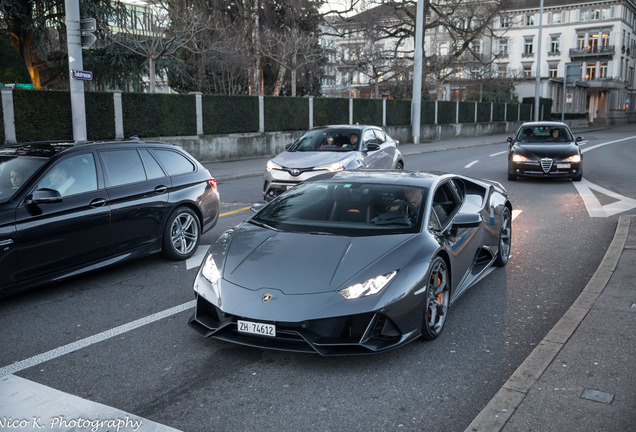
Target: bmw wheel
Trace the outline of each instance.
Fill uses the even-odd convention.
[[[404,165],[403,162],[399,161],[396,164],[395,168],[396,170],[400,170],[404,169]]]
[[[432,260],[426,282],[426,297],[422,329],[422,337],[426,340],[433,340],[441,333],[448,313],[450,294],[449,275],[448,268],[444,259],[438,256]]]
[[[509,259],[511,244],[511,217],[510,210],[505,206],[501,218],[501,223],[498,241],[498,252],[494,264],[499,267],[505,266]]]
[[[194,211],[186,207],[178,207],[170,216],[164,229],[162,254],[166,257],[173,260],[184,260],[192,256],[197,249],[200,238],[200,225],[197,216]]]

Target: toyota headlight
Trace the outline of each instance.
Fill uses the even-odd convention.
[[[341,162],[336,162],[338,163],[334,163],[327,165],[321,166],[313,168],[313,170],[327,170],[331,172],[340,171],[344,170],[344,164]]]
[[[571,156],[563,160],[563,162],[566,162],[577,163],[581,162],[581,156],[577,154],[572,156]]]
[[[393,278],[397,274],[397,270],[392,272],[382,275],[376,277],[360,283],[350,286],[339,291],[342,296],[346,299],[354,299],[371,295],[376,294],[382,290]]]
[[[266,170],[269,172],[273,170],[282,170],[282,167],[276,163],[271,160],[269,160],[266,165]]]

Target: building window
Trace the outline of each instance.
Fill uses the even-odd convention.
[[[599,69],[599,78],[606,78],[609,76],[607,75],[608,69],[608,63],[606,62],[600,62]]]
[[[577,37],[577,43],[576,41],[577,50],[582,51],[583,51],[586,49],[586,45],[585,41],[586,39],[585,34],[578,34]]]
[[[442,56],[447,56],[449,51],[449,46],[447,42],[444,42],[439,45],[439,55]]]
[[[511,17],[509,16],[501,16],[500,20],[500,24],[501,28],[507,28],[511,27],[512,21]]]
[[[586,9],[584,10],[580,10],[579,21],[583,22],[584,21],[589,21],[590,11]]]
[[[498,76],[503,78],[508,76],[508,65],[506,64],[501,64],[497,66],[498,72]]]
[[[481,41],[473,41],[472,44],[472,50],[475,55],[478,56],[481,54]]]
[[[528,26],[534,26],[534,14],[526,14],[525,19],[525,25]]]
[[[533,37],[525,37],[524,40],[523,56],[532,56],[533,54]]]
[[[554,24],[561,24],[562,22],[562,13],[560,12],[553,12],[552,14],[551,23]]]
[[[596,78],[596,63],[587,63],[586,66],[586,80],[595,80]]]
[[[499,40],[499,55],[502,56],[508,56],[508,39],[506,38],[504,38]]]
[[[558,75],[558,64],[549,64],[549,77],[552,78],[556,78]]]
[[[550,54],[556,54],[560,53],[560,35],[551,35],[550,46]]]
[[[532,66],[531,64],[527,64],[522,66],[523,68],[523,78],[532,78]]]

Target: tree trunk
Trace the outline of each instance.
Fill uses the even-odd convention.
[[[278,76],[276,82],[273,94],[273,96],[279,96],[286,70],[284,66],[280,65],[279,68]]]
[[[149,63],[149,92],[151,93],[155,93],[155,88],[156,84],[155,79],[155,60],[151,55],[148,59]]]

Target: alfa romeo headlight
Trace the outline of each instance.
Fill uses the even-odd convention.
[[[202,268],[202,273],[201,271],[202,276],[212,284],[214,284],[222,277],[217,267],[212,254],[208,253],[203,263]]]
[[[327,170],[331,172],[340,171],[344,170],[344,164],[341,162],[336,162],[338,163],[334,163],[327,165],[321,166],[313,168],[313,170]]]
[[[563,162],[566,162],[577,163],[581,162],[581,156],[577,154],[572,156],[571,156],[563,160]]]
[[[282,167],[271,160],[269,160],[266,165],[266,169],[268,172],[274,170],[282,170]]]
[[[397,273],[397,271],[392,271],[392,272],[382,275],[376,277],[360,283],[350,286],[339,291],[342,296],[346,299],[354,299],[375,294],[381,291]]]
[[[513,162],[526,162],[530,161],[530,159],[524,156],[518,154],[514,154],[512,158]]]

